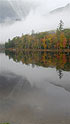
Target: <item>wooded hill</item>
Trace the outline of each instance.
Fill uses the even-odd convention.
[[[5,42],[5,48],[7,49],[11,48],[12,49],[38,49],[36,50],[41,49],[69,49],[70,47],[70,29],[63,29],[63,22],[61,19],[58,27],[56,31],[51,31],[38,33],[34,33],[34,32],[33,30],[31,35],[28,34],[24,35],[23,35],[20,37],[14,37],[11,41],[10,38],[6,44]]]

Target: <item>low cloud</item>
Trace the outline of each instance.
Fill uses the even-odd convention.
[[[24,19],[23,17],[21,21],[15,21],[15,22],[10,24],[6,23],[0,25],[0,42],[6,42],[10,37],[10,39],[16,36],[21,36],[22,34],[31,33],[32,29],[36,31],[34,32],[39,32],[43,31],[54,30],[56,29],[58,25],[60,20],[62,19],[64,22],[64,26],[65,28],[69,28],[70,26],[70,15],[69,13],[65,11],[61,13],[60,11],[60,13],[50,14],[51,9],[49,10],[47,6],[48,6],[47,0],[45,3],[45,0],[41,0],[41,3],[40,0],[36,0],[34,3],[34,0],[31,0],[29,3],[28,0],[26,0],[26,2],[24,1],[25,8],[24,9],[25,13],[27,13]],[[17,9],[14,4],[13,6],[15,8],[16,8],[15,11],[17,10],[17,14],[18,12],[18,6]],[[19,1],[20,0],[18,0],[17,5],[19,2]],[[22,3],[22,0],[20,2],[21,3]],[[10,4],[12,4],[11,2]]]

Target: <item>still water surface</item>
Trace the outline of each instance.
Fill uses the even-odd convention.
[[[11,124],[70,124],[70,55],[69,53],[63,54],[59,54],[41,53],[42,52],[34,53],[28,53],[22,52],[18,54],[14,53],[7,52],[5,53],[0,53],[0,122],[8,122]]]

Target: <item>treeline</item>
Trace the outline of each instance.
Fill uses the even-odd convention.
[[[5,48],[20,49],[69,49],[70,47],[70,29],[63,29],[63,22],[61,19],[58,27],[56,31],[43,32],[39,33],[34,33],[34,32],[33,30],[31,35],[27,34],[28,35],[23,35],[20,37],[16,37],[11,40],[9,39],[7,43],[5,43]]]

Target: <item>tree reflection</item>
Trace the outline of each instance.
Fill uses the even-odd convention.
[[[63,75],[62,70],[60,68],[58,71],[59,78],[62,79]]]
[[[55,68],[57,68],[55,69],[59,72],[58,73],[60,80],[63,76],[62,71],[70,71],[70,53],[61,53],[57,52],[59,53],[52,52],[54,53],[48,52],[40,52],[42,51],[38,52],[40,51],[34,52],[36,51],[31,52],[27,51],[27,52],[22,51],[16,52],[5,51],[5,54],[9,56],[9,60],[10,59],[12,58],[14,61],[19,62],[21,61],[22,63],[27,65],[32,64],[33,69],[35,66],[35,65],[44,67],[49,68],[47,67]]]

